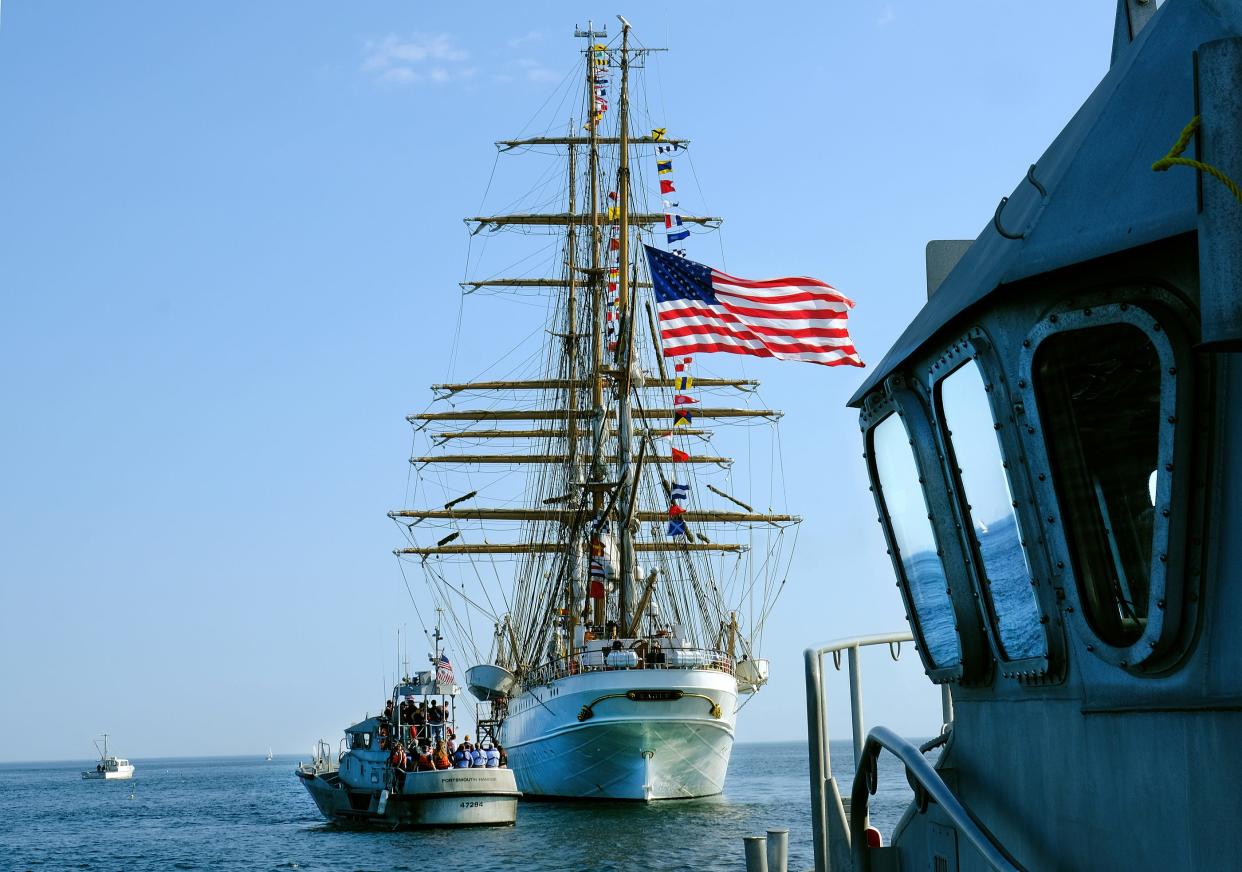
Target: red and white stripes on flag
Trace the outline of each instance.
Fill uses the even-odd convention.
[[[830,285],[813,278],[793,277],[757,280],[742,279],[673,254],[646,246],[657,306],[663,353],[668,357],[696,353],[725,352],[834,365],[864,366],[847,332],[847,313],[854,303]]]

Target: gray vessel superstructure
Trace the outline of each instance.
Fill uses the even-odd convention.
[[[936,765],[910,743],[879,727],[858,747],[858,775],[847,792],[827,774],[818,670],[825,650],[856,649],[879,638],[807,651],[817,869],[1217,870],[1238,867],[1242,841],[1236,822],[1242,762],[1242,537],[1234,534],[1242,508],[1242,200],[1229,183],[1242,179],[1242,3],[1217,0],[1119,1],[1111,70],[972,242],[929,245],[929,301],[856,394],[871,486],[913,635],[928,678],[952,690]],[[866,847],[867,802],[882,747],[900,757],[916,798],[884,846]],[[1180,161],[1158,162],[1184,145]]]

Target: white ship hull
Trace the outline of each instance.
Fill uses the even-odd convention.
[[[734,739],[737,686],[732,674],[708,669],[634,669],[592,672],[567,676],[528,690],[512,698],[500,735],[519,788],[526,796],[644,800],[691,798],[721,794]],[[676,699],[649,699],[665,695],[681,697]],[[580,721],[585,706],[592,714]]]
[[[119,767],[117,770],[103,772],[91,770],[83,771],[82,778],[89,780],[109,780],[128,779],[132,778],[135,770],[133,765]]]

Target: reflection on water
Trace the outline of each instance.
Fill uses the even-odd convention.
[[[976,362],[971,360],[942,380],[938,388],[944,421],[964,492],[970,522],[982,563],[984,591],[991,601],[999,641],[1009,661],[1047,654],[1046,639],[1039,625],[1039,608],[1019,531],[998,433],[988,398],[990,386],[986,385]]]
[[[1047,651],[1046,638],[1039,620],[1039,608],[1033,590],[1015,517],[1011,514],[988,524],[986,532],[980,530],[976,533],[982,558],[986,572],[1001,645],[1011,660],[1045,655]]]
[[[924,642],[938,666],[956,665],[960,660],[960,647],[951,603],[946,593],[947,585],[942,561],[935,552],[924,551],[902,560],[911,589],[911,596],[915,603]]]
[[[940,668],[960,664],[962,650],[954,628],[954,619],[943,565],[936,553],[935,537],[909,437],[904,425],[896,415],[890,415],[874,428],[870,436],[880,488],[880,493],[908,585],[925,646],[932,662]]]

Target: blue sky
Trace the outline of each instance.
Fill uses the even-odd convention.
[[[575,23],[615,22],[614,9],[555,3],[475,7],[406,3],[62,3],[7,0],[0,24],[0,366],[2,481],[0,505],[0,735],[5,759],[87,758],[91,736],[108,729],[119,753],[138,756],[299,751],[382,702],[398,624],[418,625],[390,549],[401,543],[384,513],[404,501],[411,434],[403,416],[427,405],[427,384],[482,369],[484,350],[513,344],[514,324],[501,299],[459,299],[469,241],[460,219],[480,208],[495,163],[498,191],[522,182],[519,163],[495,160],[494,140],[519,134],[576,61]],[[672,49],[660,58],[652,111],[693,142],[694,175],[704,208],[728,219],[719,241],[691,253],[740,275],[810,274],[830,281],[857,301],[851,330],[863,358],[875,364],[924,300],[923,246],[931,238],[973,238],[1108,68],[1113,3],[859,2],[783,4],[632,3],[623,10],[643,44]],[[805,731],[800,651],[812,642],[903,627],[902,612],[865,479],[856,414],[843,406],[865,371],[749,360],[769,403],[786,411],[782,432],[789,508],[806,518],[788,586],[767,631],[774,679],[740,717],[739,740],[799,739]],[[911,655],[892,665],[882,652],[865,660],[868,718],[916,735],[935,729],[939,700]],[[833,683],[833,735],[847,737],[845,685]],[[471,338],[449,365],[459,310]],[[732,361],[712,361],[717,372],[742,372]]]

